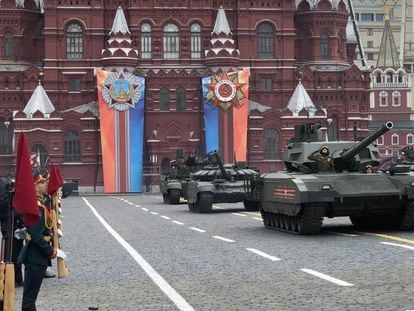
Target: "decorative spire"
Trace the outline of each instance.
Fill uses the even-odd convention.
[[[109,34],[109,35],[113,34],[117,35],[116,34],[120,33],[124,35],[127,33],[131,34],[130,33],[126,19],[124,13],[123,9],[120,7],[118,7],[114,20],[114,22],[110,33]]]
[[[44,116],[44,118],[49,118],[51,113],[55,111],[55,109],[53,105],[43,87],[40,83],[39,79],[39,84],[34,91],[31,97],[25,107],[23,111],[26,115],[27,118],[32,118],[33,114],[38,111],[42,113]]]
[[[357,44],[357,40],[353,24],[350,16],[348,19],[346,30],[346,33],[347,43],[353,43]]]
[[[119,66],[126,67],[124,66],[129,66],[134,68],[137,64],[138,56],[138,50],[133,48],[131,36],[125,16],[122,8],[120,6],[117,10],[114,20],[112,28],[109,34],[108,44],[107,48],[102,50],[102,61],[104,62],[104,66],[108,65]]]
[[[298,83],[298,84],[292,96],[289,101],[287,108],[288,109],[292,112],[294,116],[298,116],[299,113],[304,109],[309,112],[310,117],[311,115],[312,117],[317,109],[303,85],[302,84],[300,79]]]
[[[400,68],[401,66],[400,64],[396,46],[393,35],[390,23],[389,17],[386,17],[385,20],[383,33],[380,46],[378,58],[376,68],[387,68],[389,67],[394,68]]]
[[[219,66],[232,67],[237,67],[240,61],[240,53],[238,49],[236,49],[235,42],[232,37],[232,33],[229,26],[225,11],[221,6],[218,11],[214,28],[211,34],[211,38],[210,42],[211,48],[205,51],[205,56],[207,65],[211,67],[214,66],[221,67]]]

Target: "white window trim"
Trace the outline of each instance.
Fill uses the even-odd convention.
[[[391,139],[391,144],[394,145],[399,145],[399,135],[397,134],[392,134]],[[396,144],[395,142],[394,144],[394,138],[398,139],[397,140]]]

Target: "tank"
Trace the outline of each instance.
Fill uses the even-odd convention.
[[[169,166],[169,172],[160,175],[160,189],[162,193],[163,197],[163,202],[167,204],[179,204],[181,199],[182,198],[187,199],[187,182],[191,180],[190,176],[192,172],[195,172],[203,167],[204,163],[202,160],[197,160],[195,156],[190,155],[186,161],[180,157],[179,159],[170,161]]]
[[[243,202],[246,210],[258,210],[258,200],[252,200],[247,194],[247,181],[259,175],[258,170],[241,164],[223,164],[223,163],[217,151],[213,151],[208,156],[209,160],[209,164],[202,169],[192,174],[192,180],[188,182],[187,186],[188,190],[188,207],[191,212],[207,213],[211,212],[213,203],[230,203]]]
[[[378,149],[374,141],[394,126],[389,120],[359,142],[347,141],[322,141],[320,126],[313,124],[308,124],[296,126],[294,136],[289,142],[285,151],[285,161],[286,170],[274,173],[263,174],[251,182],[251,187],[258,189],[255,199],[260,200],[260,210],[265,228],[281,230],[301,234],[318,234],[321,230],[324,217],[330,217],[349,216],[353,224],[359,228],[379,228],[390,227],[408,230],[414,230],[414,173],[406,168],[393,173],[377,171],[371,174],[364,173],[364,168],[368,165],[377,166],[380,158]],[[310,155],[325,145],[329,147],[331,159],[335,167],[330,171],[319,172],[317,162],[308,159]]]

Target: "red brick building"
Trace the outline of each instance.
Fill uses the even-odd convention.
[[[14,141],[20,132],[26,133],[33,151],[40,151],[43,162],[47,158],[59,165],[65,178],[77,180],[84,191],[103,186],[99,134],[100,125],[96,105],[96,70],[102,67],[129,71],[146,78],[145,121],[144,144],[145,149],[144,180],[146,184],[156,183],[159,170],[178,154],[204,151],[204,141],[201,78],[225,69],[250,68],[250,94],[251,106],[248,136],[248,161],[264,171],[273,171],[283,167],[283,150],[295,124],[311,119],[322,123],[330,139],[352,139],[356,129],[362,137],[368,130],[369,86],[369,73],[360,71],[353,63],[356,44],[347,33],[348,11],[343,0],[322,0],[318,1],[298,0],[237,1],[189,0],[181,1],[159,0],[62,0],[36,1],[2,0],[0,4],[0,108],[0,169],[3,174],[13,169],[14,153]],[[317,110],[292,112],[286,108],[300,78]],[[122,41],[111,29],[117,29],[116,12],[120,6],[123,10],[129,33],[123,34]],[[224,8],[225,20],[217,19],[220,6]],[[39,94],[28,105],[36,88]],[[43,102],[49,99],[53,108]],[[43,86],[37,88],[39,79]]]

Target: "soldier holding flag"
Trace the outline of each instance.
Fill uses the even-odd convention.
[[[67,257],[64,252],[51,246],[52,219],[52,215],[45,205],[44,197],[47,192],[46,178],[45,180],[36,168],[32,173],[29,156],[28,147],[24,134],[20,134],[17,156],[16,171],[15,193],[13,199],[13,207],[17,210],[23,213],[25,223],[28,229],[28,232],[25,245],[20,253],[18,262],[24,263],[25,267],[24,287],[22,305],[22,311],[36,311],[36,301],[42,282],[44,273],[51,259],[57,256],[63,258]]]

